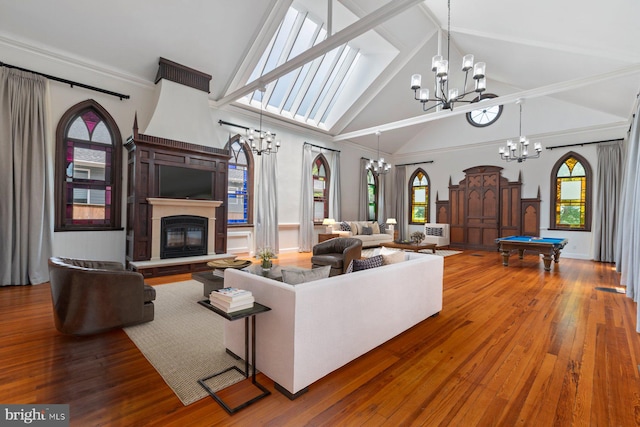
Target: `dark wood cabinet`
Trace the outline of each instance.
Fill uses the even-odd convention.
[[[215,253],[225,253],[227,248],[227,215],[228,161],[230,157],[227,150],[182,142],[138,133],[137,119],[134,124],[133,134],[124,145],[128,151],[127,223],[126,234],[126,261],[145,261],[151,259],[151,206],[147,199],[161,196],[159,192],[159,169],[164,165],[207,171],[211,172],[211,199],[225,202],[216,209],[215,234]]]

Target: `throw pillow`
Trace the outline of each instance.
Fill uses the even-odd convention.
[[[348,222],[344,221],[343,220],[340,224],[340,231],[351,231],[351,228]]]
[[[373,230],[372,227],[369,227],[366,226],[362,227],[362,235],[371,235],[373,234]]]
[[[379,267],[383,266],[382,259],[383,259],[382,255],[377,255],[363,260],[355,259],[352,261],[353,265],[353,271],[359,271]]]
[[[387,230],[387,225],[385,223],[381,222],[379,224],[378,222],[379,232],[381,234],[386,234]]]
[[[353,235],[357,235],[360,234],[359,231],[358,223],[356,222],[351,222],[350,225],[351,231]]]
[[[425,230],[425,234],[429,236],[436,236],[441,237],[443,234],[443,228],[439,227],[426,227]]]
[[[386,255],[382,254],[383,261],[383,265],[386,265],[393,264],[405,261],[405,253],[402,251],[393,251],[393,253]]]
[[[378,223],[374,221],[374,222],[371,223],[371,227],[373,232],[373,234],[379,234],[381,233],[380,230]]]
[[[292,270],[282,269],[282,274],[283,282],[291,285],[295,285],[303,283],[321,279],[329,277],[331,266],[327,265],[327,266],[320,267],[309,270]]]

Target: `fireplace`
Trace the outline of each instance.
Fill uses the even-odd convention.
[[[161,219],[161,232],[160,255],[161,259],[182,257],[189,256],[198,256],[207,254],[207,242],[208,234],[207,227],[208,219],[204,217],[187,215],[177,215],[165,217]]]

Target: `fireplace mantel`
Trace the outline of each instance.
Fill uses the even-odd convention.
[[[212,255],[216,254],[215,245],[215,219],[216,208],[222,205],[222,201],[199,200],[185,199],[157,198],[147,198],[148,203],[152,206],[151,221],[152,230],[151,251],[151,261],[160,260],[161,234],[161,219],[165,217],[179,215],[192,215],[208,218],[208,228],[207,245],[208,255]]]

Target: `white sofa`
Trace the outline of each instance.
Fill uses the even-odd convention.
[[[256,368],[276,382],[278,390],[292,399],[305,392],[310,384],[431,316],[440,312],[442,308],[443,274],[443,258],[435,255],[405,252],[405,261],[380,267],[332,277],[293,286],[260,276],[232,269],[225,270],[225,286],[247,289],[254,294],[256,301],[270,307],[271,311],[256,316]],[[224,340],[226,348],[237,355],[244,356],[244,321],[225,322]]]
[[[341,231],[337,230],[333,231],[334,234],[338,234],[342,237],[352,237],[361,240],[363,244],[363,248],[380,246],[383,243],[393,241],[393,231],[389,230],[383,233],[379,230],[378,222],[370,221],[347,221],[350,225],[352,231]],[[369,235],[363,234],[362,230],[364,226],[373,227],[373,234]]]
[[[424,232],[426,236],[422,243],[435,243],[439,247],[445,247],[450,245],[449,224],[443,223],[425,223],[425,230]]]

